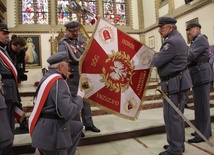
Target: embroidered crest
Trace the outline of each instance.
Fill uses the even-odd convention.
[[[106,84],[105,85],[109,90],[117,92],[121,91],[123,92],[129,88],[129,84],[132,83],[132,78],[134,74],[133,72],[134,70],[134,61],[132,60],[131,62],[130,58],[129,54],[128,56],[125,52],[118,51],[120,52],[116,52],[112,50],[112,54],[109,54],[108,57],[105,62],[106,63],[106,67],[103,67],[102,70],[102,74],[99,75],[103,78],[99,81]]]
[[[164,50],[168,50],[169,46],[168,42],[167,45],[166,43],[163,47]]]
[[[132,111],[137,108],[137,102],[135,98],[133,97],[131,98],[125,102],[124,107],[124,111],[126,111],[128,113]]]
[[[87,77],[82,77],[81,79],[81,83],[82,87],[84,90],[86,94],[92,91],[93,91],[93,86],[91,81],[92,80]]]
[[[150,52],[147,50],[143,51],[140,55],[140,59],[142,60],[142,65],[145,66],[146,66],[151,63],[152,59],[150,55]]]
[[[112,42],[114,39],[114,34],[112,29],[110,28],[112,27],[106,26],[105,27],[100,29],[99,31],[99,35],[100,39],[102,42],[102,43],[107,44],[108,42]]]

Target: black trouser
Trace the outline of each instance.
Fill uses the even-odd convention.
[[[0,149],[0,155],[14,155],[12,149],[12,145],[14,144],[9,144],[9,145],[3,148],[2,149],[1,151]]]

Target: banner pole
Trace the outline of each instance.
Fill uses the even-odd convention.
[[[157,88],[156,91],[160,92],[160,93],[162,96],[171,106],[182,118],[198,135],[211,147],[212,147],[214,146],[201,132],[187,119],[182,113],[175,105],[168,97],[160,88]]]

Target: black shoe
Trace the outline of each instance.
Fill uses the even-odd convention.
[[[195,131],[194,133],[191,133],[191,136],[195,136],[196,135]],[[212,135],[213,134],[210,134],[210,138]]]
[[[187,141],[190,143],[197,143],[204,142],[204,140],[203,139],[199,137],[194,137],[196,138],[190,139]]]
[[[100,132],[100,130],[93,125],[91,126],[89,126],[85,127],[85,130],[87,131],[91,130],[89,131],[96,132]]]
[[[190,107],[186,104],[185,103],[185,108],[189,108]]]
[[[172,154],[166,151],[159,153],[159,155],[176,155],[174,154]],[[177,155],[181,155],[183,154],[175,154]]]
[[[166,150],[169,146],[170,145],[165,145],[162,147]],[[183,152],[185,152],[185,149],[183,147]]]
[[[170,145],[165,145],[162,147],[166,150],[169,146]]]
[[[81,136],[82,139],[83,137],[84,139],[85,135],[82,131]]]
[[[23,130],[29,132],[28,123],[28,121],[22,121],[24,122],[20,123],[20,130]]]

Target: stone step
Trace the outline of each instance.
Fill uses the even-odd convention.
[[[127,120],[123,119],[111,114],[110,115],[100,116],[95,116],[94,118],[95,124],[96,124],[100,127],[101,131],[100,133],[95,133],[86,131],[85,133],[86,137],[81,139],[79,143],[79,146],[83,146],[96,144],[103,143],[120,140],[151,135],[156,134],[160,134],[165,132],[165,127],[162,116],[162,108],[155,108],[157,109],[142,110],[142,111],[138,120],[134,121]],[[29,134],[23,134],[21,135],[15,135],[15,137],[13,149],[16,154],[20,154],[33,153],[35,149],[31,147],[31,139]],[[185,114],[186,118],[192,122],[194,125],[194,111],[192,110],[185,110]],[[211,113],[211,121],[214,122],[214,108],[212,108]],[[22,139],[23,143],[17,143],[16,138]],[[188,124],[185,124],[186,127],[188,127]],[[103,122],[98,123],[102,120]],[[124,123],[119,123],[122,122]]]
[[[142,109],[148,109],[162,107],[162,96],[159,94],[155,94],[157,95],[153,94],[155,95],[144,96],[142,100],[143,101],[142,104]],[[30,97],[22,97],[23,109],[23,110],[25,113],[29,113],[32,112],[33,108],[33,99]],[[104,110],[101,110],[94,105],[91,105],[92,109],[92,114],[96,115],[100,113],[101,114],[106,113],[104,112],[99,112]],[[193,103],[193,97],[191,91],[190,93],[188,103],[189,104]],[[210,94],[210,99],[214,99],[214,92],[213,90]]]
[[[86,137],[80,140],[79,146],[82,146],[96,144],[125,139],[161,133],[165,132],[165,127],[162,116],[163,116],[162,111],[163,111],[162,106],[162,98],[160,94],[155,94],[155,89],[160,85],[156,82],[147,84],[147,90],[143,99],[143,103],[139,118],[135,121],[126,120],[124,119],[108,113],[100,109],[93,105],[91,105],[92,112],[93,118],[95,125],[101,129],[101,133],[94,133],[86,131],[85,133]],[[15,137],[13,149],[16,154],[20,154],[33,153],[35,149],[31,147],[31,139],[29,133],[25,133],[21,134],[16,134]],[[26,93],[22,93],[22,101],[24,104],[23,108],[26,113],[27,111],[27,116],[29,116],[33,108],[33,92],[28,92]],[[185,115],[190,121],[194,123],[194,118],[193,103],[192,92],[190,92],[189,99],[189,108],[185,110]],[[214,108],[214,93],[213,88],[210,94],[211,98],[211,119],[214,123]],[[23,139],[22,143],[16,140],[18,139]],[[109,122],[109,126],[105,125]],[[123,121],[123,124],[119,123]],[[186,123],[186,127],[188,126]]]

